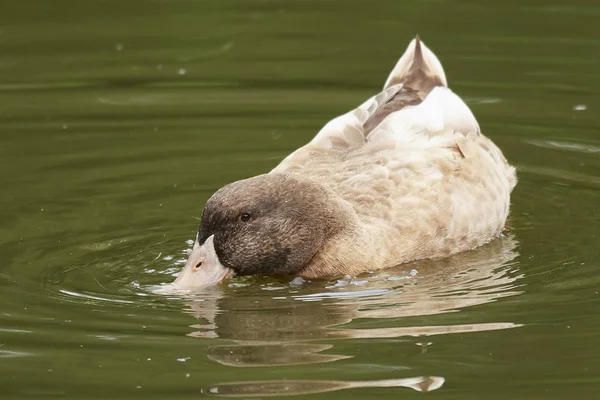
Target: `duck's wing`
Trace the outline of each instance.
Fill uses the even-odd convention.
[[[402,96],[405,91],[402,84],[398,84],[387,88],[385,90],[369,99],[355,109],[332,120],[325,125],[318,133],[309,144],[326,149],[335,148],[339,149],[357,147],[366,143],[368,133],[364,128],[372,122],[372,117],[377,115],[379,110],[386,106],[389,102],[398,96]]]
[[[360,162],[366,162],[381,150],[392,149],[397,161],[402,163],[414,158],[440,158],[456,160],[452,168],[460,168],[465,157],[472,158],[484,153],[493,159],[510,183],[510,188],[514,187],[516,180],[514,169],[508,165],[500,150],[490,141],[481,134],[477,121],[468,106],[448,88],[445,73],[437,57],[417,37],[409,45],[387,79],[383,91],[348,113],[334,119],[324,126],[311,142],[292,153],[271,172],[309,171],[317,164],[331,165],[341,158],[348,159],[358,156]]]
[[[447,80],[441,64],[433,52],[418,38],[413,39],[387,79],[382,92],[372,97],[355,109],[334,119],[323,127],[310,144],[326,149],[340,149],[360,146],[376,138],[375,132],[384,121],[388,123],[393,119],[393,124],[398,126],[393,131],[398,135],[403,136],[402,131],[406,129],[412,133],[420,127],[428,133],[448,129],[455,129],[466,133],[471,132],[479,133],[479,127],[472,113],[460,98],[447,88]]]
[[[412,144],[417,147],[429,147],[439,145],[438,140],[442,137],[446,137],[448,132],[465,136],[472,133],[480,136],[480,129],[478,123],[470,109],[459,97],[446,87],[439,86],[432,89],[425,99],[419,104],[402,108],[387,115],[367,136],[367,141],[374,143],[383,140],[392,141],[405,146]]]
[[[381,127],[385,126],[385,132],[391,132],[402,142],[411,141],[406,136],[411,137],[418,133],[429,134],[446,129],[454,129],[465,132],[479,132],[479,127],[472,113],[459,97],[448,89],[445,74],[440,62],[431,50],[418,38],[413,39],[387,79],[383,91],[372,97],[353,110],[332,120],[326,124],[305,148],[316,150],[331,150],[342,151],[359,147],[381,138]]]

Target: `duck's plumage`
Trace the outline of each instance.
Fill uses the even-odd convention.
[[[446,86],[446,78],[440,63],[432,52],[418,39],[413,40],[386,82],[384,90],[352,111],[328,122],[312,141],[286,158],[271,173],[297,174],[327,186],[353,207],[360,224],[356,234],[324,249],[303,272],[307,276],[327,276],[342,273],[357,273],[419,259],[439,257],[474,248],[491,240],[503,231],[509,210],[510,194],[516,183],[515,169],[509,165],[498,147],[481,133],[477,121],[466,104]],[[417,74],[411,67],[411,62],[418,64]]]
[[[291,154],[269,173],[227,185],[215,193],[205,206],[196,244],[183,272],[175,283],[180,287],[194,287],[223,277],[231,270],[239,274],[265,274],[290,273],[310,278],[357,274],[420,259],[441,257],[480,246],[502,233],[509,212],[510,194],[516,183],[515,169],[509,165],[498,147],[481,133],[478,122],[466,104],[448,88],[445,73],[437,57],[418,38],[412,41],[386,81],[383,90],[353,110],[328,122],[309,143]],[[217,260],[207,266],[208,259]]]

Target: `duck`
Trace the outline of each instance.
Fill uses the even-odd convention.
[[[481,132],[479,124],[465,102],[449,88],[444,70],[436,55],[417,36],[410,43],[389,75],[381,91],[354,109],[328,122],[310,142],[291,153],[269,172],[225,185],[214,193],[205,204],[194,244],[185,266],[172,284],[177,290],[194,291],[217,284],[233,276],[255,275],[300,277],[306,280],[354,276],[419,260],[440,258],[477,248],[503,234],[509,211],[511,193],[517,182],[516,171],[508,162],[499,148]]]

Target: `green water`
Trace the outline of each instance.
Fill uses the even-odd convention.
[[[188,399],[214,395],[258,396],[299,394],[299,398],[413,399],[425,396],[442,399],[593,399],[600,388],[600,265],[598,248],[600,189],[600,7],[596,1],[559,2],[347,1],[304,0],[272,1],[121,1],[1,1],[0,5],[0,399],[52,398],[97,399],[111,398]],[[287,154],[310,139],[328,119],[353,108],[380,89],[391,67],[417,32],[444,63],[450,86],[469,103],[485,133],[495,141],[518,170],[520,182],[513,194],[510,233],[485,247],[444,260],[417,263],[363,277],[297,285],[262,278],[234,280],[191,300],[154,295],[148,288],[174,279],[189,248],[206,198],[225,183],[268,171]]]

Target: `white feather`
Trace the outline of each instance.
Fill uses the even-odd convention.
[[[402,84],[391,86],[378,94],[370,98],[355,109],[328,122],[318,133],[310,143],[326,148],[332,147],[331,137],[342,139],[343,138],[358,145],[364,143],[364,135],[363,124],[370,118],[380,105],[384,104],[398,92],[402,89]]]
[[[431,134],[446,131],[455,131],[465,134],[472,132],[480,133],[479,126],[473,114],[466,104],[459,97],[446,87],[435,87],[422,103],[416,106],[407,107],[391,114],[369,135],[369,139],[374,142],[385,135],[391,134],[398,143],[409,143],[419,141],[429,141]]]

